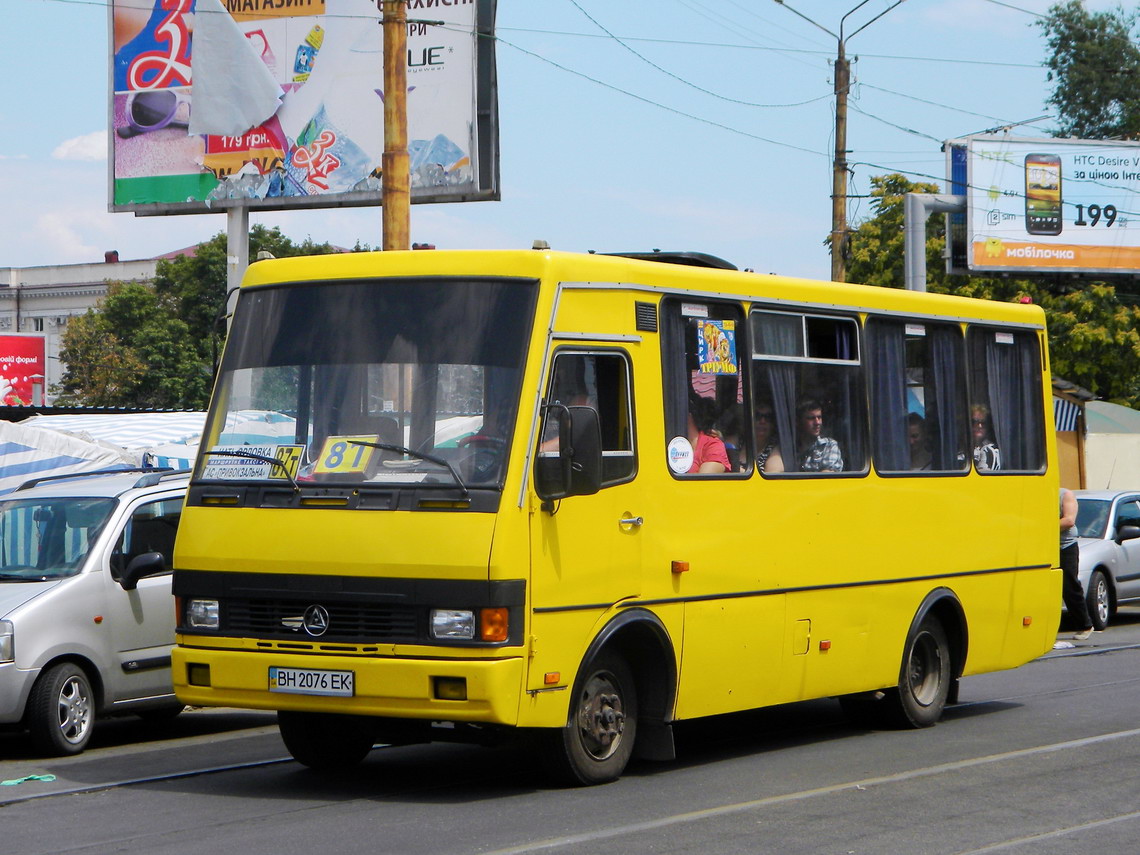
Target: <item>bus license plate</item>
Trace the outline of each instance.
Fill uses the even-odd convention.
[[[341,671],[287,668],[274,666],[269,668],[269,691],[273,692],[351,697],[354,695],[354,671]]]

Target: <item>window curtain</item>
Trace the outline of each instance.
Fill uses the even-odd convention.
[[[932,469],[945,471],[966,469],[969,463],[967,432],[967,411],[963,404],[962,394],[964,374],[962,336],[957,327],[928,325],[927,330],[930,363],[925,373],[925,391],[927,432],[932,454]]]
[[[865,439],[865,422],[861,383],[861,367],[856,364],[849,367],[839,366],[840,383],[836,401],[830,416],[832,423],[838,427],[836,438],[842,450],[845,470],[860,470],[866,458]],[[856,336],[857,325],[844,323],[836,326],[836,354],[839,359],[857,360],[858,354]],[[824,435],[828,434],[826,421]]]
[[[868,359],[870,371],[870,404],[874,419],[873,440],[876,465],[884,471],[902,471],[910,468],[910,455],[908,438],[905,347],[905,326],[900,323],[876,321],[868,323]]]
[[[779,445],[786,473],[800,471],[796,450],[795,413],[797,394],[797,378],[794,363],[767,362],[765,367],[771,392]],[[758,314],[753,316],[753,327],[757,354],[803,356],[803,330],[801,317],[796,315]]]
[[[985,334],[985,357],[991,417],[995,441],[1002,455],[1003,468],[1015,470],[1034,470],[1040,468],[1042,460],[1041,418],[1035,379],[1038,375],[1036,348],[1025,336],[1018,335],[1012,345],[999,343],[991,330]]]

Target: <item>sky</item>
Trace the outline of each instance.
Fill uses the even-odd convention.
[[[850,220],[853,225],[871,216],[871,177],[896,172],[944,187],[947,169],[942,141],[1009,125],[1021,137],[1047,137],[1053,127],[1040,19],[1051,3],[1041,0],[883,0],[789,0],[788,8],[769,0],[500,0],[496,18],[501,201],[412,205],[411,241],[452,248],[529,248],[536,239],[567,251],[691,250],[715,254],[743,268],[813,278],[828,278],[834,119],[832,70],[842,18],[853,82],[849,104]],[[208,239],[227,228],[224,213],[149,217],[108,212],[108,0],[1,0],[0,31],[6,34],[0,76],[0,268],[98,262],[112,249],[124,260],[149,258]],[[378,207],[250,214],[250,222],[279,227],[288,238],[345,245],[382,243],[382,213]]]

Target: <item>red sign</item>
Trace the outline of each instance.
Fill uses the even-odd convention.
[[[16,335],[0,336],[0,404],[11,406],[27,406],[35,403],[33,387],[38,388],[40,403],[43,397],[45,378],[45,340],[43,336]]]

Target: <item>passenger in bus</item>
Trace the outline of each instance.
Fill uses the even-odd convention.
[[[687,437],[694,453],[693,462],[688,470],[688,474],[719,474],[729,471],[731,466],[723,440],[715,434],[714,427],[716,422],[715,403],[711,400],[691,392],[687,424]]]
[[[915,470],[930,470],[932,462],[932,457],[925,426],[925,419],[917,413],[908,414],[908,438],[910,454],[910,469]]]
[[[990,428],[990,414],[986,405],[976,404],[971,407],[971,426],[973,442],[973,457],[976,468],[980,471],[996,471],[1001,469],[1001,460],[1000,451],[993,440]]]
[[[841,451],[837,440],[822,435],[823,418],[822,413],[822,405],[818,400],[810,398],[801,402],[797,408],[797,423],[799,434],[797,446],[797,454],[801,471],[810,472],[838,472],[843,470],[843,460]]]
[[[737,404],[729,407],[722,413],[713,432],[723,440],[730,465],[729,471],[742,471],[741,454],[743,450],[743,441],[742,430],[743,414],[741,405]]]
[[[754,432],[755,446],[757,450],[757,466],[760,472],[767,474],[775,474],[784,472],[785,468],[778,442],[778,438],[774,418],[774,412],[771,403],[761,400],[757,405],[754,412]]]

